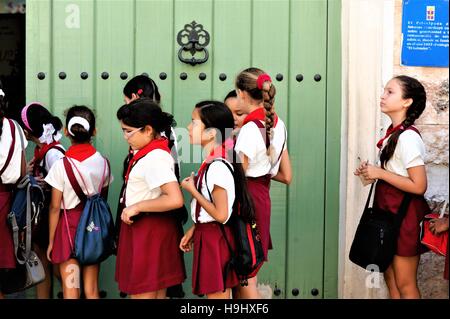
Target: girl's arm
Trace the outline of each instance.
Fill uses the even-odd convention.
[[[407,171],[409,176],[407,177],[401,176],[376,166],[369,164],[359,168],[362,175],[367,179],[381,179],[399,189],[406,192],[419,195],[423,195],[427,188],[427,179],[425,167],[424,165],[408,168]]]
[[[185,234],[182,238],[180,242],[179,248],[184,252],[190,252],[192,249],[193,240],[193,236],[195,228],[195,224],[193,224]]]
[[[57,225],[59,221],[62,197],[63,193],[55,188],[52,188],[52,193],[50,206],[49,211],[49,246],[47,252],[47,257],[50,262],[51,260],[50,255],[53,247],[54,239]]]
[[[191,176],[186,178],[182,181],[181,186],[189,192],[197,201],[199,205],[205,209],[207,213],[213,217],[218,223],[223,223],[227,220],[228,216],[228,204],[227,191],[223,188],[215,184],[211,194],[213,201],[212,203],[202,195],[196,188],[194,182],[194,173],[192,173]]]
[[[277,181],[288,185],[291,183],[292,179],[292,169],[288,151],[289,150],[285,149],[282,154],[281,159],[279,170],[278,172],[272,179]]]
[[[164,184],[160,186],[161,190],[161,195],[157,198],[149,200],[144,200],[125,208],[122,213],[121,218],[124,222],[128,224],[132,224],[133,222],[130,218],[139,214],[142,212],[165,212],[173,210],[182,207],[184,203],[182,194],[180,190],[178,182],[175,181]]]
[[[249,160],[247,156],[245,154],[241,153],[242,165],[244,172],[246,172],[248,168],[249,164]]]

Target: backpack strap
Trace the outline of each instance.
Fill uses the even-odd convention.
[[[411,130],[415,132],[422,138],[421,134],[417,128],[412,125],[411,125],[405,129],[405,131],[407,130]]]
[[[254,123],[255,123],[259,129],[260,132],[262,136],[264,142],[266,146],[266,149],[268,149],[270,145],[270,139],[267,131],[265,127],[261,122],[260,120],[255,120],[257,119],[250,121]],[[264,130],[265,134],[263,132]]]
[[[48,152],[52,149],[56,149],[57,150],[64,155],[65,155],[65,150],[61,147],[59,145],[55,145],[53,146],[47,150],[45,154],[44,155],[43,160],[43,164],[42,166],[45,170],[46,164],[46,156]]]
[[[78,197],[81,201],[86,201],[87,197],[82,190],[75,176],[72,166],[67,157],[63,157],[63,161],[66,173],[69,179],[71,185]]]
[[[210,198],[211,202],[213,202],[212,196],[207,184],[207,174],[209,167],[213,162],[218,161],[224,163],[229,170],[233,177],[234,179],[234,173],[229,163],[222,158],[219,158],[214,160],[209,164],[208,164],[205,170],[205,182],[207,191]],[[219,223],[222,234],[225,239],[228,248],[231,256],[234,256],[234,252],[229,241],[226,233],[224,224],[220,223]],[[228,262],[225,270],[223,273],[223,278],[224,292],[226,289],[226,282],[227,276],[230,270],[231,266],[230,262]],[[198,202],[197,201],[197,206],[199,206]],[[198,218],[197,215],[196,218]],[[201,181],[200,184],[201,186]]]
[[[0,173],[0,178],[8,166],[10,162],[14,152],[15,140],[15,127],[14,122],[9,119],[7,119],[9,123],[11,132],[12,140],[9,150],[8,155],[5,162],[4,166],[1,168]]]
[[[17,262],[22,266],[28,260],[31,252],[31,202],[30,193],[31,183],[28,175],[27,175],[21,179],[16,186],[19,189],[26,189],[26,220],[25,247],[25,251],[23,256],[23,259],[19,257],[19,228],[15,214],[12,212],[9,213],[8,218],[10,223],[12,227],[13,237],[14,251]]]
[[[252,120],[251,122],[255,123],[258,127],[261,134],[265,143],[267,150],[270,146],[270,139],[267,131],[265,127],[261,122],[260,120]],[[287,132],[286,127],[284,128],[285,138],[280,153],[275,164],[279,162],[281,158],[287,139]],[[263,129],[266,133],[266,134],[263,133]]]

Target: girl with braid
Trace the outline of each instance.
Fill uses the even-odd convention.
[[[257,68],[248,68],[237,76],[235,85],[237,90],[237,94],[243,113],[248,114],[245,119],[236,141],[235,148],[236,153],[240,156],[247,180],[248,189],[253,200],[255,208],[256,221],[259,228],[265,258],[267,262],[268,249],[272,249],[270,233],[270,217],[271,213],[270,184],[271,179],[279,180],[287,184],[291,181],[291,170],[287,148],[287,132],[285,124],[277,115],[274,110],[274,101],[276,90],[269,75]],[[239,298],[259,298],[257,290],[257,269],[248,281],[248,286],[238,286],[237,294]],[[280,170],[284,171],[282,180],[277,177]]]
[[[397,76],[390,80],[385,86],[380,103],[381,111],[390,117],[392,123],[388,129],[385,137],[378,142],[377,146],[380,150],[380,166],[371,165],[366,162],[361,164],[354,174],[361,175],[368,180],[377,180],[375,191],[374,206],[386,211],[397,213],[404,196],[408,193],[411,198],[405,216],[402,221],[397,242],[397,250],[392,263],[384,274],[391,298],[396,299],[403,298],[420,298],[420,292],[417,285],[417,270],[421,253],[420,238],[420,223],[423,218],[430,210],[423,196],[427,188],[427,177],[424,163],[425,155],[425,148],[420,134],[414,124],[426,107],[426,93],[422,84],[415,79],[407,76]]]

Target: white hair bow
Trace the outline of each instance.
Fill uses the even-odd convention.
[[[4,98],[5,94],[4,91],[1,89],[0,90],[0,96],[3,96]]]
[[[42,143],[49,144],[53,142],[54,141],[58,141],[62,138],[62,134],[58,131],[56,135],[54,135],[55,131],[55,129],[53,125],[51,124],[44,124],[43,127],[43,132],[39,140]]]

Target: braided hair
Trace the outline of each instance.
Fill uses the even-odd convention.
[[[403,99],[411,99],[413,100],[412,104],[408,107],[406,114],[406,119],[402,123],[403,128],[394,132],[391,136],[387,144],[383,149],[380,156],[381,165],[384,169],[386,163],[388,162],[393,155],[399,139],[400,134],[410,126],[414,125],[415,121],[420,117],[424,110],[426,105],[426,92],[424,86],[417,80],[408,76],[401,75],[393,78],[398,82],[402,90],[402,95]]]
[[[274,160],[275,149],[272,144],[275,112],[274,109],[274,102],[276,93],[276,89],[272,82],[268,80],[264,82],[261,89],[257,86],[257,78],[261,75],[266,73],[262,70],[254,67],[243,70],[237,77],[235,85],[239,89],[248,93],[250,97],[257,101],[262,102],[265,110],[265,128],[270,140],[270,144],[267,150],[267,154],[271,159],[272,163]]]

